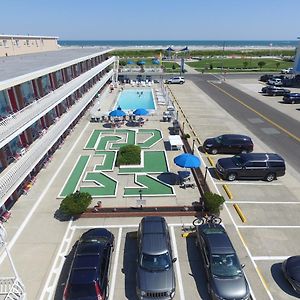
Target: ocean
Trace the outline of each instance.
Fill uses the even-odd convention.
[[[127,47],[134,48],[132,47],[143,48],[157,48],[162,47],[162,48],[171,46],[172,47],[193,47],[198,48],[223,47],[230,48],[228,47],[247,48],[268,48],[272,47],[277,48],[293,48],[299,45],[299,41],[295,40],[224,40],[226,41],[220,40],[61,40],[57,42],[62,46],[78,46],[82,47],[91,46],[97,46],[120,47]]]

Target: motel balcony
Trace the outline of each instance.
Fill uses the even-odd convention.
[[[111,65],[116,61],[116,57],[112,57],[107,60],[76,78],[67,83],[50,93],[38,100],[32,103],[16,113],[11,115],[7,119],[0,121],[0,149],[4,146],[25,130],[60,103],[63,101],[96,75]],[[101,82],[106,81],[102,77]]]
[[[83,110],[97,94],[98,92],[114,74],[114,70],[110,70],[107,74],[105,74],[101,81],[95,84],[88,92],[83,95],[81,99],[72,106],[67,113],[62,115],[57,121],[57,122],[50,127],[45,134],[35,141],[21,157],[13,163],[8,166],[1,174],[0,181],[0,208],[9,197],[27,177],[33,169],[47,153],[69,127],[72,122],[78,117]],[[98,68],[97,72],[99,72]]]

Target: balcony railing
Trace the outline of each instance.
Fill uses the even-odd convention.
[[[32,170],[47,153],[58,140],[61,135],[67,130],[70,125],[98,92],[113,75],[115,70],[110,70],[101,80],[100,82],[95,84],[78,102],[74,104],[66,114],[62,115],[58,121],[47,130],[46,134],[42,136],[31,145],[26,153],[18,160],[10,165],[1,173],[0,182],[0,207],[4,204],[6,200],[26,178]]]
[[[1,148],[12,140],[44,115],[86,83],[87,82],[114,62],[116,58],[112,57],[101,64],[62,86],[49,94],[31,104],[14,114],[9,116],[8,118],[0,122],[0,148]]]

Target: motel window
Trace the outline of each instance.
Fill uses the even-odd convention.
[[[26,45],[29,46],[30,46],[30,41],[28,40],[26,40]]]
[[[7,41],[8,40],[3,40],[3,44],[5,48],[8,48]]]
[[[20,47],[19,40],[15,40],[17,47]]]

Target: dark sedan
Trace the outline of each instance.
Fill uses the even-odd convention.
[[[291,285],[295,291],[296,292],[300,294],[300,256],[292,256],[283,262],[282,267],[282,268],[284,275]]]
[[[203,150],[215,155],[215,154],[220,153],[228,153],[232,154],[241,153],[245,153],[252,152],[253,150],[253,143],[250,137],[244,135],[234,134],[225,134],[217,137],[211,138],[206,139],[203,144]]]
[[[103,228],[96,228],[88,231],[83,234],[77,244],[66,286],[64,292],[63,300],[81,300],[85,299],[92,300],[102,299],[104,300],[108,299],[109,270],[111,255],[114,244],[114,237],[112,233]]]
[[[273,86],[266,86],[262,88],[261,92],[264,94],[271,96],[284,96],[290,93],[291,91],[287,89],[279,87]]]
[[[300,93],[290,93],[288,94],[283,97],[283,101],[286,103],[291,104],[300,103]]]

